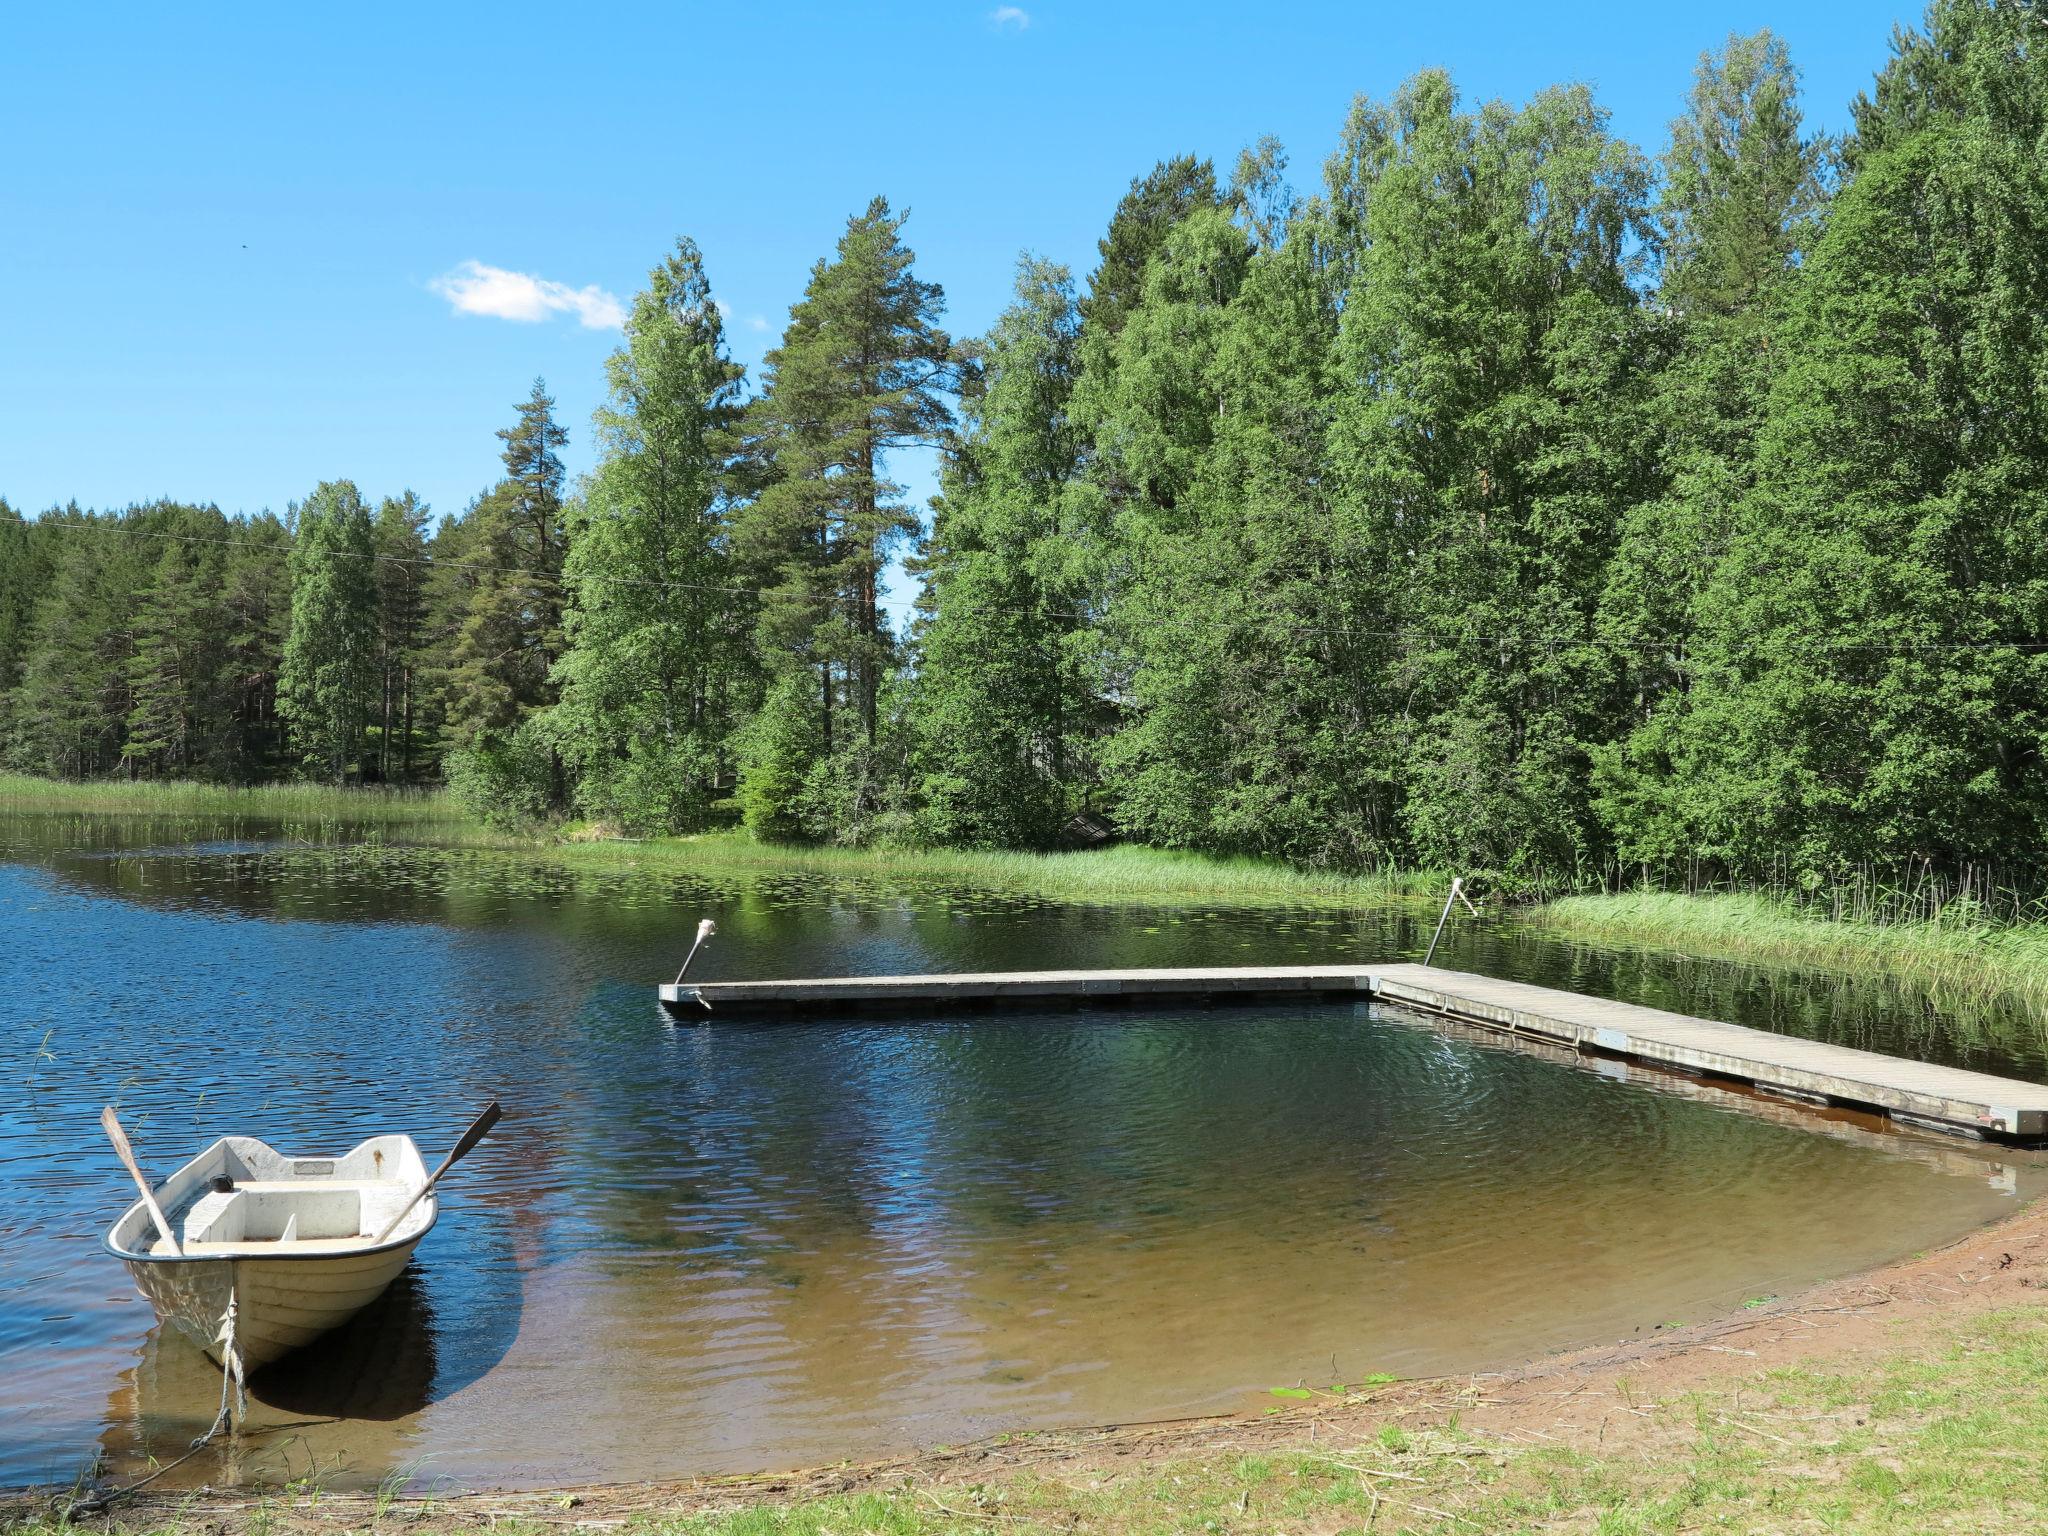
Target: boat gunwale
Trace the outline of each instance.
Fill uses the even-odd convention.
[[[417,1231],[370,1246],[322,1252],[167,1254],[136,1252],[115,1245],[114,1232],[145,1203],[138,1197],[102,1232],[101,1245],[106,1252],[128,1264],[184,1264],[199,1265],[256,1262],[316,1263],[383,1255],[401,1248],[416,1247],[438,1224],[439,1209],[438,1192],[430,1189],[420,1203],[427,1209],[427,1220]],[[223,1136],[210,1143],[160,1183],[152,1186],[152,1195],[167,1187],[178,1175],[225,1143],[238,1138]],[[339,1161],[384,1136],[367,1137],[333,1161]],[[260,1138],[244,1137],[280,1157],[286,1157]],[[292,1154],[288,1160],[315,1160],[328,1154]],[[385,1133],[412,1143],[408,1132]]]

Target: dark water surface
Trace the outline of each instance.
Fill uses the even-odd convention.
[[[396,1471],[429,1483],[554,1483],[763,1468],[958,1440],[998,1430],[1164,1416],[1269,1403],[1269,1388],[1479,1368],[1702,1316],[1933,1245],[2011,1210],[2044,1176],[2039,1161],[1754,1107],[1612,1065],[1582,1069],[1358,1005],[673,1026],[651,1000],[701,914],[720,920],[703,977],[1419,958],[1434,913],[1080,907],[915,886],[791,877],[572,876],[495,854],[216,841],[145,823],[0,817],[0,1031],[9,1083],[0,1107],[0,1485],[69,1479],[97,1453],[119,1477],[176,1454],[214,1415],[219,1376],[188,1344],[163,1336],[98,1238],[131,1196],[94,1120],[117,1099],[146,1166],[160,1176],[218,1134],[255,1133],[293,1153],[338,1152],[369,1133],[409,1129],[433,1161],[484,1099],[500,1097],[508,1119],[450,1182],[440,1223],[399,1285],[354,1325],[254,1381],[252,1432],[176,1473],[183,1481],[374,1483]],[[2045,1065],[2024,1029],[1947,1029],[1937,1006],[1884,989],[1561,944],[1500,925],[1463,926],[1438,956],[1448,964],[2038,1078]]]

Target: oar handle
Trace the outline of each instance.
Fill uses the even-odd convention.
[[[465,1132],[448,1155],[423,1184],[375,1237],[373,1243],[380,1244],[387,1240],[410,1212],[435,1186],[440,1178],[459,1160],[475,1147],[503,1117],[498,1101],[492,1100]]]
[[[121,1161],[131,1176],[140,1192],[141,1198],[159,1233],[174,1255],[182,1255],[182,1250],[149,1184],[140,1169],[128,1139],[119,1122],[114,1107],[109,1105],[103,1109],[101,1124]]]

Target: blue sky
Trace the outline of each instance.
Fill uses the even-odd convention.
[[[442,512],[456,512],[497,473],[495,437],[536,375],[545,375],[572,432],[568,467],[585,470],[615,310],[681,232],[701,244],[741,362],[758,365],[815,260],[876,191],[904,209],[922,275],[945,285],[953,331],[979,332],[1005,303],[1016,254],[1026,247],[1088,272],[1104,222],[1132,176],[1185,149],[1228,160],[1262,132],[1282,137],[1298,184],[1313,185],[1354,93],[1386,94],[1419,67],[1448,66],[1468,97],[1520,98],[1561,79],[1593,84],[1619,132],[1657,153],[1702,49],[1767,24],[1784,36],[1805,75],[1809,121],[1837,129],[1915,7],[1811,3],[1659,5],[1160,3],[528,6],[21,6],[0,20],[0,495],[27,512],[71,499],[106,507],[160,496],[277,511],[324,479],[349,476],[373,497],[413,487]]]

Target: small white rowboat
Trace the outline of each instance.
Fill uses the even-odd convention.
[[[175,1247],[157,1232],[147,1200],[138,1199],[110,1229],[104,1244],[126,1267],[161,1321],[176,1327],[224,1366],[230,1339],[242,1371],[253,1371],[340,1325],[373,1301],[395,1280],[437,1218],[437,1200],[419,1150],[406,1134],[371,1137],[340,1158],[288,1156],[251,1137],[231,1136],[215,1142],[153,1191],[179,1241]],[[386,1236],[385,1229],[403,1210],[405,1216]]]

